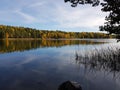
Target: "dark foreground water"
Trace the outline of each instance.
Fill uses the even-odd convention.
[[[118,61],[116,63],[109,61],[105,60],[101,60],[97,61],[97,63],[90,62],[88,63],[82,62],[77,59],[76,58],[76,54],[82,56],[93,53],[94,49],[95,50],[96,47],[99,53],[99,48],[104,48],[110,46],[114,47],[114,45],[119,48],[119,44],[115,42],[117,41],[115,40],[104,40],[100,39],[100,40],[93,39],[91,40],[87,39],[88,40],[44,40],[40,41],[32,40],[31,41],[25,40],[8,40],[0,41],[0,90],[57,90],[58,86],[63,82],[69,80],[79,82],[84,90],[120,90],[120,61],[116,60]],[[93,58],[91,58],[95,60],[92,61],[95,61],[99,59]],[[114,64],[109,64],[109,62],[113,63]],[[85,53],[88,52],[90,53]]]

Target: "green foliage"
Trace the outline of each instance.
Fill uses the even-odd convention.
[[[118,37],[120,34],[120,0],[104,0],[104,3],[101,3],[101,4],[103,8],[101,10],[105,12],[109,12],[109,16],[106,16],[105,20],[107,21],[105,22],[104,26],[101,26],[100,29],[102,31],[106,31],[110,33],[110,34],[114,34],[112,33],[117,34],[117,37],[120,38],[120,37]]]
[[[111,34],[115,34],[118,36],[116,37],[120,39],[120,0],[102,0],[104,1],[100,0],[64,0],[65,2],[69,2],[73,5],[70,6],[74,7],[78,5],[79,4],[92,4],[92,6],[96,6],[100,4],[101,4],[102,8],[101,10],[104,12],[109,12],[109,15],[105,17],[106,23],[105,21],[104,26],[100,26],[100,30],[102,31],[106,31]]]
[[[70,6],[75,7],[79,4],[92,4],[90,5],[95,6],[99,5],[100,1],[101,0],[64,0],[65,2],[69,2],[73,4]]]
[[[64,38],[68,39],[73,38],[110,38],[114,37],[112,35],[108,35],[103,33],[91,32],[69,32],[57,31],[56,29],[56,31],[40,30],[32,29],[32,28],[16,27],[10,26],[0,25],[0,38],[33,38],[48,39],[59,39]]]

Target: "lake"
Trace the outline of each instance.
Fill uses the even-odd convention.
[[[107,47],[112,47],[113,51],[116,52],[116,48],[120,50],[119,46],[120,44],[115,42],[117,41],[113,39],[78,39],[66,40],[62,39],[64,40],[0,40],[0,90],[57,90],[58,86],[62,83],[68,80],[78,82],[82,86],[83,90],[120,90],[120,61],[118,60],[114,60],[116,53],[112,58],[111,55],[112,54],[108,55],[107,50],[111,50]],[[103,60],[102,58],[103,54],[102,53],[98,55],[97,52],[104,52],[106,51],[106,57],[105,55]],[[107,57],[111,58],[109,60],[105,59],[105,58],[109,58]],[[120,58],[117,54],[117,59],[119,59]]]

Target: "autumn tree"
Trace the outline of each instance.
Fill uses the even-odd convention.
[[[36,38],[45,39],[43,40],[48,39],[53,39],[68,38],[66,39],[75,38],[110,38],[106,36],[106,34],[99,33],[95,33],[94,31],[94,33],[90,32],[70,32],[60,31],[56,30],[56,31],[40,30],[29,28],[20,27],[10,26],[0,25],[0,39],[3,38],[1,39],[8,38]]]

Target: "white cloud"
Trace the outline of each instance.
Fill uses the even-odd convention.
[[[43,25],[45,26],[44,29],[59,29],[61,30],[65,28],[69,29],[84,28],[91,28],[95,29],[98,28],[99,25],[103,25],[104,23],[104,17],[107,16],[100,11],[100,7],[93,8],[89,5],[81,6],[80,4],[78,7],[74,8],[73,9],[70,5],[70,3],[64,3],[64,0],[44,0],[46,1],[40,0],[28,0],[30,1],[23,0],[17,1],[19,0],[14,0],[14,2],[9,2],[7,6],[5,6],[6,10],[7,8],[6,13],[2,13],[2,11],[6,11],[0,9],[1,10],[0,15],[1,18],[2,16],[2,20],[0,17],[0,21],[1,20],[6,22],[7,20],[5,19],[9,19],[8,21],[9,23],[13,23],[13,24],[17,22],[18,23],[26,24],[26,23],[30,25],[31,24],[36,24],[40,26],[34,26],[37,27],[40,29],[41,29],[40,25],[41,27]],[[14,18],[15,16],[14,22],[13,22],[13,16]],[[7,12],[8,10],[10,10],[8,14]],[[13,7],[12,8],[12,9],[9,8]],[[19,6],[18,4],[19,2]],[[10,19],[8,18],[12,18]]]
[[[45,2],[38,2],[34,3],[28,6],[30,8],[35,8],[40,6],[45,5]]]
[[[24,22],[31,23],[37,22],[37,19],[34,17],[28,14],[21,12],[23,11],[17,10],[14,12],[16,13],[22,17],[23,19],[24,17]]]
[[[62,7],[58,7],[56,10],[56,15],[54,19],[57,23],[58,22],[61,27],[72,28],[85,27],[90,28],[88,27],[93,28],[98,27],[98,26],[103,24],[104,22],[104,16],[99,15],[102,14],[98,11],[93,11],[92,7],[91,9],[89,8],[82,9],[78,8],[79,9],[74,9]]]

